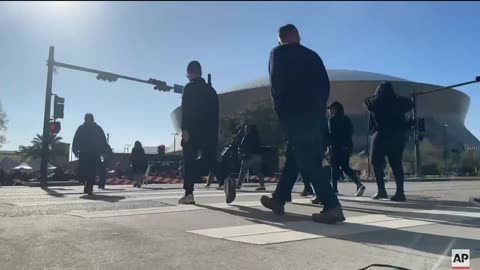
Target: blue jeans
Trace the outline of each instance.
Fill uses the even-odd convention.
[[[274,197],[284,203],[291,193],[299,172],[305,180],[311,183],[315,190],[315,192],[324,205],[324,210],[327,211],[341,205],[330,184],[330,175],[323,170],[322,162],[327,145],[326,139],[327,129],[327,122],[325,116],[321,113],[302,113],[283,117],[280,121],[282,126],[286,133],[288,141],[288,146],[286,156],[286,161],[283,170],[282,175],[276,188]]]

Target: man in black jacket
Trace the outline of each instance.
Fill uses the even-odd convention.
[[[182,101],[182,121],[181,125],[182,131],[182,144],[184,160],[184,183],[185,195],[178,200],[178,203],[185,204],[195,204],[193,193],[195,181],[201,177],[197,160],[200,156],[205,158],[210,171],[214,171],[216,164],[216,152],[218,136],[219,120],[219,106],[217,93],[202,77],[202,69],[199,61],[191,61],[187,68],[187,76],[190,82],[184,87]]]
[[[282,175],[272,198],[263,195],[261,203],[278,215],[284,214],[284,205],[291,192],[298,175],[295,165],[297,165],[303,178],[312,183],[316,193],[324,204],[323,212],[311,216],[315,222],[330,223],[340,222],[345,220],[339,201],[333,190],[328,178],[323,175],[321,167],[324,154],[327,146],[326,137],[327,129],[326,112],[327,102],[330,92],[330,85],[328,76],[322,60],[315,52],[301,45],[299,32],[294,25],[288,24],[280,28],[278,33],[279,45],[271,51],[269,65],[271,89],[274,105],[281,124],[286,132],[290,151],[287,151],[286,160]]]
[[[85,182],[84,192],[92,196],[93,190],[93,186],[95,182],[100,156],[108,152],[109,147],[103,130],[94,120],[94,116],[90,113],[86,113],[84,120],[85,120],[84,124],[80,125],[75,133],[72,145],[72,150],[75,156],[79,158],[79,177],[81,182]]]

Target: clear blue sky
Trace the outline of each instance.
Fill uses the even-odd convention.
[[[443,85],[469,80],[480,74],[479,2],[384,2],[319,2],[261,2],[257,3],[211,2],[86,2],[58,3],[38,2],[0,2],[0,100],[9,118],[6,149],[15,150],[21,144],[28,144],[35,134],[41,132],[43,118],[48,49],[51,44],[56,47],[56,61],[96,68],[141,78],[156,78],[171,83],[186,84],[185,67],[190,60],[197,59],[202,63],[205,73],[212,73],[214,86],[220,92],[245,81],[253,80],[267,75],[268,52],[276,45],[276,32],[279,26],[286,23],[294,23],[300,29],[303,44],[319,52],[328,69],[354,69],[382,73],[422,82]],[[181,95],[156,92],[150,86],[122,80],[112,83],[97,81],[94,74],[62,69],[54,76],[54,92],[66,98],[65,114],[60,135],[69,143],[87,111],[94,113],[96,120],[110,135],[110,142],[117,152],[138,139],[148,146],[172,143],[170,112],[181,103]],[[480,112],[480,85],[459,88],[471,97],[471,105],[466,125],[476,136],[480,137],[480,125],[476,118]]]

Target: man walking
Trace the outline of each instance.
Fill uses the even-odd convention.
[[[87,113],[84,119],[84,124],[80,125],[75,133],[72,145],[72,150],[76,157],[79,158],[79,177],[81,181],[85,183],[84,192],[90,195],[93,195],[93,185],[95,183],[100,156],[108,152],[109,147],[103,129],[96,123],[95,123],[93,114]]]
[[[185,195],[177,201],[181,204],[195,204],[193,193],[195,181],[201,177],[201,170],[198,166],[198,158],[204,158],[210,171],[214,169],[216,165],[216,150],[218,137],[219,119],[218,97],[216,92],[202,77],[202,69],[199,61],[193,61],[188,64],[187,71],[187,78],[191,81],[184,87],[182,99],[182,121],[181,125],[182,131],[182,143],[184,162],[184,183]]]
[[[275,109],[279,118],[280,122],[286,133],[288,141],[288,150],[282,176],[275,190],[273,199],[263,195],[261,202],[265,207],[272,210],[276,215],[283,215],[285,201],[290,194],[298,174],[294,167],[297,166],[303,178],[313,184],[316,193],[324,205],[323,212],[311,216],[315,222],[330,223],[341,222],[345,220],[340,203],[331,186],[328,178],[322,173],[321,164],[327,145],[326,138],[327,130],[326,109],[330,91],[330,85],[328,76],[322,60],[315,52],[301,45],[299,32],[294,25],[288,24],[280,28],[278,34],[279,45],[271,51],[269,65],[271,91]]]

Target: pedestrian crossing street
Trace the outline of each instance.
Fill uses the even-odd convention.
[[[262,209],[259,197],[270,192],[238,192],[236,201],[229,205],[223,202],[224,191],[199,189],[195,191],[195,198],[198,205],[176,205],[176,201],[183,193],[182,189],[153,188],[149,189],[134,189],[129,186],[124,186],[96,192],[98,197],[116,197],[123,202],[159,201],[166,202],[166,206],[160,207],[147,207],[131,209],[120,209],[95,211],[75,210],[76,205],[82,204],[115,203],[102,200],[91,200],[83,198],[82,187],[52,187],[47,191],[37,188],[12,188],[7,191],[1,190],[0,203],[14,207],[24,207],[39,206],[46,207],[58,205],[73,205],[72,210],[63,214],[79,218],[92,219],[144,215],[154,215],[192,211],[213,211],[210,209],[234,209],[240,207],[256,207]],[[425,218],[421,219],[405,218],[377,213],[373,214],[358,214],[352,215],[347,215],[347,221],[336,226],[319,224],[308,220],[283,222],[283,223],[262,222],[239,226],[216,227],[213,223],[212,228],[196,230],[188,230],[187,233],[199,236],[257,245],[263,245],[329,237],[337,237],[345,235],[378,231],[387,229],[408,230],[412,228],[437,224],[438,220]],[[452,216],[458,219],[467,219],[480,218],[480,211],[472,207],[471,211],[440,210],[409,209],[411,213],[430,215],[445,215]],[[355,197],[341,196],[342,203],[360,201],[370,201],[369,197]],[[310,205],[310,198],[294,198],[293,202],[296,206],[300,205]],[[209,199],[214,202],[198,202],[203,199]]]

